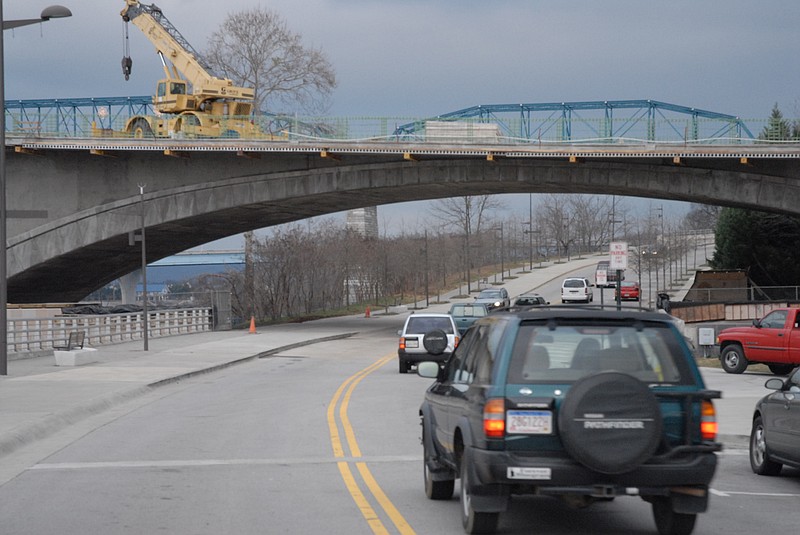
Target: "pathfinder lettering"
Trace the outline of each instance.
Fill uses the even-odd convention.
[[[584,429],[644,429],[644,422],[640,421],[584,421]]]

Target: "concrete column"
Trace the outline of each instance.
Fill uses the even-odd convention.
[[[141,269],[138,269],[119,278],[121,293],[121,299],[123,304],[136,304],[136,286],[141,280]]]

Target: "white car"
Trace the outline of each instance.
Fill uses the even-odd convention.
[[[573,302],[583,302],[588,303],[593,301],[593,292],[591,284],[588,279],[580,277],[571,277],[565,279],[562,283],[562,303]]]
[[[398,349],[399,373],[407,373],[413,364],[423,361],[446,361],[459,342],[459,332],[452,316],[448,314],[434,313],[412,313],[406,320],[403,328],[397,332],[400,337]]]

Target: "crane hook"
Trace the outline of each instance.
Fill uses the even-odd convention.
[[[121,61],[122,70],[126,81],[128,81],[132,70],[132,59],[130,56],[129,35],[128,28],[128,22],[129,20],[127,16],[123,16],[123,57]]]
[[[126,81],[128,81],[131,73],[132,67],[132,60],[130,56],[124,56],[121,61],[122,69],[124,76]]]

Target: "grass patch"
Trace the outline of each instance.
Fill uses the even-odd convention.
[[[719,357],[696,357],[695,360],[698,366],[698,367],[722,369]],[[747,367],[747,371],[752,372],[769,374],[771,372],[766,364],[752,364]]]

